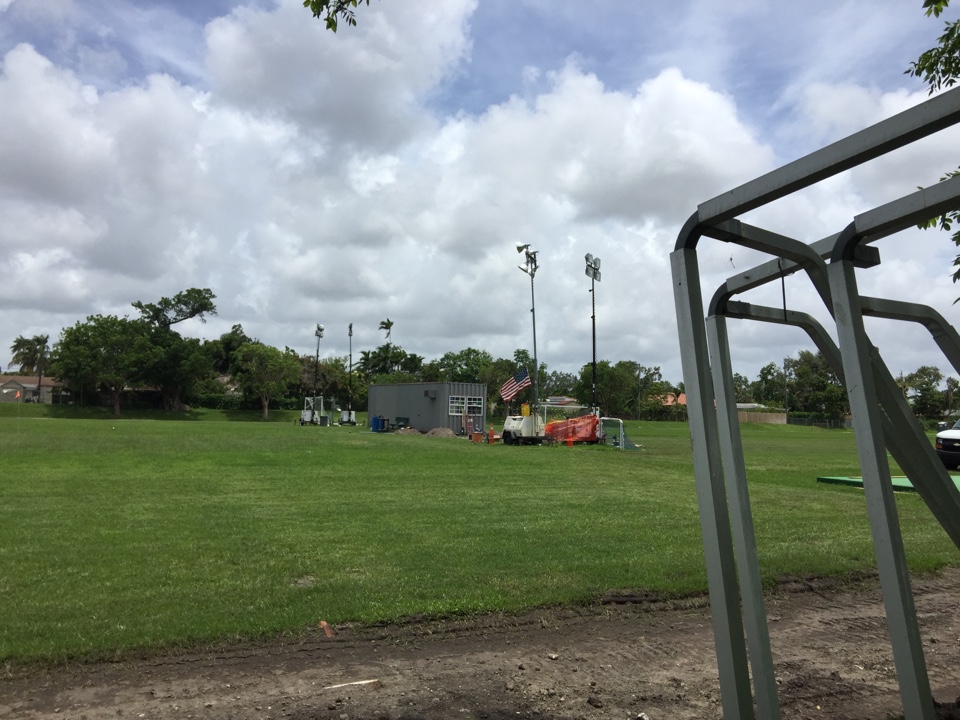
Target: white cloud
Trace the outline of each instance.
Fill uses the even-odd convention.
[[[13,270],[0,296],[0,344],[26,332],[56,332],[91,312],[131,313],[130,302],[171,295],[187,287],[212,287],[221,314],[189,330],[212,338],[237,323],[267,343],[310,351],[315,321],[330,328],[321,352],[345,355],[347,323],[355,323],[354,352],[381,344],[380,319],[394,319],[394,342],[428,358],[473,345],[505,358],[531,343],[529,278],[517,270],[516,242],[531,242],[541,253],[536,281],[539,357],[553,369],[576,370],[590,358],[590,297],[582,259],[587,251],[604,259],[603,278],[596,291],[599,356],[662,366],[668,380],[681,380],[668,257],[681,225],[699,203],[792,159],[796,148],[814,148],[925,99],[924,89],[906,83],[893,89],[855,74],[810,76],[807,66],[830,49],[812,41],[823,22],[762,0],[724,5],[689,3],[673,10],[644,10],[664,37],[643,36],[642,79],[633,85],[611,82],[595,48],[577,45],[566,5],[552,17],[568,35],[536,35],[537,43],[563,42],[557,65],[536,66],[520,52],[499,59],[516,77],[516,94],[498,97],[475,113],[458,108],[452,81],[477,70],[471,21],[484,10],[473,0],[425,0],[414,14],[399,3],[375,3],[358,11],[359,26],[330,34],[295,1],[238,4],[199,33],[181,18],[178,37],[141,29],[132,5],[117,3],[96,44],[88,39],[91,20],[67,3],[50,19],[59,33],[84,30],[63,55],[24,41],[6,45],[0,83],[0,262]],[[750,214],[749,221],[810,241],[840,230],[853,215],[939,177],[951,164],[942,152],[953,140],[926,143]],[[883,244],[884,265],[864,277],[865,286],[950,303],[954,291],[946,270],[953,249],[943,239],[915,231],[905,243]],[[807,346],[786,329],[740,325],[735,356],[744,375]],[[731,28],[740,23],[769,34],[787,18],[796,25],[780,43],[768,42],[762,51],[804,47],[769,69],[759,63],[744,75],[743,54],[758,48],[755,34],[734,47],[729,32],[692,32],[696,27]],[[727,277],[763,259],[759,254],[710,241],[700,249],[706,296]],[[897,18],[881,22],[876,12],[853,45],[895,37]],[[781,82],[775,112],[756,114],[756,88]],[[817,306],[799,277],[788,280],[789,301]],[[779,286],[758,294],[761,302],[779,303]],[[639,50],[623,44],[620,57],[628,65]],[[684,57],[670,42],[685,31]],[[598,13],[620,12],[613,3],[600,3]],[[175,15],[171,5],[153,11]]]

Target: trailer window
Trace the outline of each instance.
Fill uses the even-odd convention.
[[[484,398],[473,396],[469,397],[461,396],[450,396],[448,413],[452,416],[461,416],[465,414],[471,416],[483,416]]]

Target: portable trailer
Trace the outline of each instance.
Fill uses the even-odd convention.
[[[335,405],[329,414],[325,411],[325,402],[323,397],[319,396],[305,398],[304,405],[299,422],[301,426],[309,424],[324,426],[332,424],[332,415],[333,411],[338,409]]]
[[[539,444],[545,441],[552,442],[597,443],[603,442],[603,427],[598,409],[589,409],[585,406],[570,402],[554,403],[546,401],[533,410],[525,403],[519,415],[510,415],[505,420],[501,436],[504,444]],[[581,415],[571,416],[572,412],[583,412],[588,411]],[[548,414],[554,416],[548,419]]]

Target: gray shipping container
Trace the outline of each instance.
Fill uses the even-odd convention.
[[[368,414],[370,418],[381,416],[389,422],[389,427],[405,425],[423,432],[438,428],[448,428],[458,435],[473,432],[484,432],[486,424],[486,383],[433,382],[425,383],[370,385],[368,397]]]

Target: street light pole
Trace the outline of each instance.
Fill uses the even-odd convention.
[[[319,356],[320,340],[323,336],[324,330],[324,326],[318,323],[316,326],[315,334],[317,338],[317,345],[315,363],[315,374],[313,392],[313,397],[311,401],[311,417],[310,422],[314,425],[316,414],[316,400],[318,380],[319,364]]]
[[[352,324],[351,322],[348,327],[349,347],[349,363],[348,386],[348,414],[349,412],[348,422],[353,422],[352,401],[352,337],[353,333]]]
[[[596,387],[597,381],[596,342],[595,286],[595,283],[601,280],[600,267],[601,262],[599,257],[595,257],[588,253],[585,256],[586,265],[585,274],[591,278],[591,287],[589,291],[591,294],[592,316],[591,314],[592,324],[592,405],[594,409],[598,408]]]
[[[530,276],[531,284],[531,308],[533,331],[533,361],[534,365],[533,380],[534,397],[533,408],[533,414],[535,414],[539,406],[539,370],[537,354],[536,329],[535,302],[534,279],[538,266],[537,255],[539,251],[532,251],[529,244],[517,244],[517,251],[525,253],[525,264],[517,267]]]

